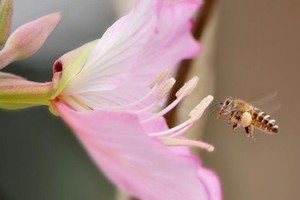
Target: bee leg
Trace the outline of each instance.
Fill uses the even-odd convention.
[[[246,127],[245,128],[245,132],[246,130],[247,137],[254,138],[253,130],[253,126],[251,125]]]
[[[236,130],[238,128],[238,124],[235,122],[234,122],[232,127],[232,131]]]
[[[229,118],[229,124],[232,125],[232,132],[234,132],[239,126],[239,120],[235,117],[232,115],[235,113],[231,113],[231,116]]]

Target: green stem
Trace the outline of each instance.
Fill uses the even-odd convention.
[[[23,104],[44,105],[48,105],[50,99],[53,92],[52,82],[41,83],[24,80],[9,79],[7,80],[0,80],[0,103],[3,104]]]

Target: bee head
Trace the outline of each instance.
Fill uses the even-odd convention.
[[[234,101],[232,97],[227,97],[229,98],[226,98],[222,104],[222,105],[219,112],[218,113],[218,117],[220,117],[222,115],[226,115],[230,114],[233,104],[233,100]]]

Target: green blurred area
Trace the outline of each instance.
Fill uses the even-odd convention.
[[[94,165],[85,152],[72,133],[63,123],[58,117],[51,116],[46,107],[39,107],[25,110],[9,112],[0,111],[1,130],[0,139],[0,157],[1,161],[0,168],[0,199],[3,200],[47,200],[60,199],[64,200],[85,199],[91,200],[108,199],[113,199],[113,188]]]
[[[59,117],[54,116],[49,112],[47,107],[36,107],[27,109],[15,111],[6,111],[0,110],[0,124],[1,128],[0,141],[0,200],[50,200],[57,199],[68,200],[85,199],[89,200],[110,199],[114,199],[114,188],[105,178],[93,163],[68,127],[63,122]],[[39,81],[51,79],[52,69],[45,69],[39,70],[33,67],[29,67],[38,63],[25,61],[13,64],[4,70],[24,76],[32,80]],[[51,66],[51,63],[42,63]]]

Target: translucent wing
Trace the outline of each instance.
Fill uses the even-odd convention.
[[[274,101],[278,94],[278,92],[271,92],[266,94],[259,96],[261,97],[256,98],[256,100],[250,102],[251,104],[265,112],[270,114],[275,112],[279,110],[281,106],[281,104],[277,102],[274,102]]]

